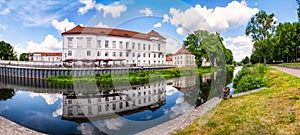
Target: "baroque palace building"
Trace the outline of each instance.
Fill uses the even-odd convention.
[[[83,27],[79,25],[68,31],[62,33],[63,46],[63,50],[62,57],[63,61],[74,61],[78,62],[91,61],[98,61],[100,65],[130,65],[145,66],[164,65],[166,60],[166,39],[157,32],[153,30],[148,33],[142,33],[133,31],[110,28],[88,27]]]

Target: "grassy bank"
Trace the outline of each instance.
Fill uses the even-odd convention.
[[[270,87],[262,91],[222,101],[215,109],[201,117],[186,128],[176,133],[177,135],[188,134],[208,135],[215,134],[221,135],[226,134],[299,134],[300,128],[300,107],[300,78],[292,76],[273,69],[267,68],[264,76],[270,83]]]
[[[284,66],[296,66],[300,67],[300,63],[299,62],[297,63],[285,63],[279,64],[277,65]]]
[[[197,70],[192,68],[184,68],[180,69],[176,68],[171,68],[173,69],[167,69],[151,71],[142,71],[125,73],[121,73],[103,74],[101,75],[97,73],[95,75],[91,75],[79,77],[65,76],[67,75],[52,76],[48,77],[47,80],[48,81],[52,83],[64,84],[83,83],[87,84],[90,83],[96,83],[104,87],[106,87],[113,86],[113,82],[114,84],[118,83],[119,84],[126,83],[130,82],[130,84],[142,84],[147,83],[151,81],[174,78],[176,77],[185,76],[195,75],[196,72],[197,74]]]

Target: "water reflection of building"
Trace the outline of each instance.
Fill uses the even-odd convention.
[[[183,77],[182,77],[174,79],[173,86],[174,87],[184,93],[185,93],[190,90],[195,90],[197,79],[198,76],[185,76]]]
[[[139,112],[146,110],[150,110],[154,111],[159,108],[166,103],[166,82],[157,82],[155,83],[147,84],[147,85],[125,88],[120,90],[116,90],[106,91],[90,94],[82,93],[78,92],[78,93],[73,92],[69,93],[64,93],[63,98],[63,112],[62,119],[73,120],[79,122],[83,122],[89,120],[93,121],[103,119],[111,118],[115,117],[134,113]]]

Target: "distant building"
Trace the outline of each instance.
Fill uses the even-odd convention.
[[[95,60],[102,64],[115,65],[131,65],[146,66],[161,65],[165,64],[166,55],[165,51],[166,47],[166,39],[157,32],[153,30],[148,33],[142,33],[133,31],[117,29],[109,28],[87,27],[78,26],[68,31],[62,33],[63,47],[63,61],[82,60]]]
[[[173,65],[173,63],[172,56],[166,56],[166,64],[169,65]]]
[[[60,52],[32,52],[34,53],[29,53],[29,61],[44,62],[57,62],[62,61],[62,53]]]
[[[181,48],[174,54],[172,58],[173,58],[173,64],[180,68],[183,67],[197,67],[195,63],[195,56],[184,47]]]

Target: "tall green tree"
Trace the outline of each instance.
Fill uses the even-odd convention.
[[[226,64],[230,64],[230,65],[234,64],[234,60],[232,52],[230,49],[225,48],[225,54]]]
[[[204,30],[198,30],[193,33],[188,35],[188,36],[184,42],[183,41],[183,46],[185,46],[191,53],[195,55],[197,67],[201,67],[202,61],[201,62],[202,57],[206,58],[207,59],[212,63],[212,67],[220,67],[225,66],[226,62],[224,55],[224,48],[225,48],[221,41],[222,39],[218,33],[209,33],[208,31]]]
[[[0,52],[0,59],[3,60],[17,60],[17,58],[16,53],[15,53],[13,48],[10,44],[3,41],[0,41],[0,49],[1,47]]]
[[[22,53],[19,58],[20,61],[29,61],[29,53]]]
[[[253,47],[257,50],[260,50],[263,54],[263,58],[265,66],[267,62],[267,58],[266,58],[268,50],[270,46],[270,39],[274,36],[273,34],[275,29],[275,25],[276,21],[275,22],[274,17],[275,16],[273,13],[269,15],[264,11],[262,10],[255,14],[248,23],[245,32],[245,34],[252,37],[252,41],[257,42],[261,42],[255,46]]]
[[[250,63],[250,60],[248,56],[247,56],[241,61],[243,64],[247,64]]]

